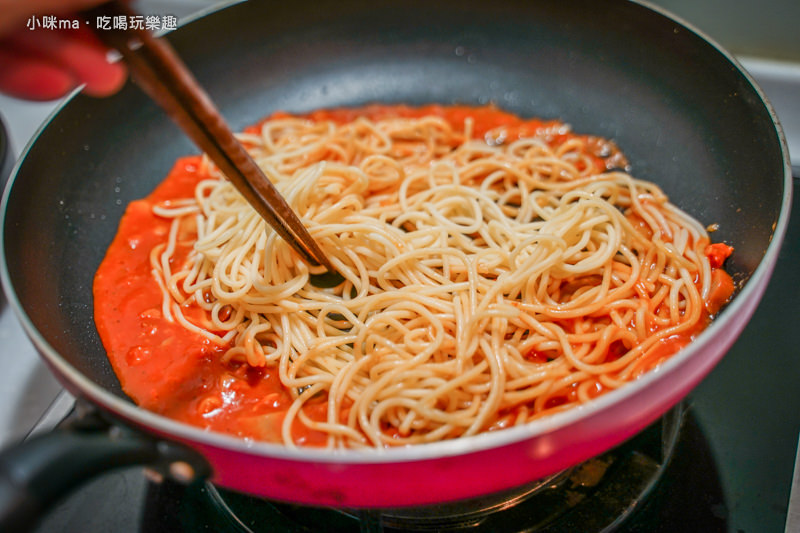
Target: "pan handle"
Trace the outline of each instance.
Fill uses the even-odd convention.
[[[210,475],[210,467],[200,454],[188,447],[154,438],[106,421],[95,411],[49,433],[37,436],[0,452],[0,531],[30,531],[54,503],[81,484],[104,472],[118,468],[138,465],[146,466],[158,476],[168,477],[187,484],[200,482]]]

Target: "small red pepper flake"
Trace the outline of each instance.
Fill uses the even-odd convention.
[[[709,260],[711,268],[720,268],[728,257],[731,255],[734,248],[723,243],[715,243],[707,246],[704,251]]]

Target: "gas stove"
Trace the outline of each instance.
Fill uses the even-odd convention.
[[[473,500],[420,508],[387,510],[358,510],[314,508],[261,500],[206,485],[186,487],[173,482],[153,482],[137,471],[118,472],[92,482],[51,512],[35,531],[47,532],[68,531],[176,532],[215,531],[236,533],[265,532],[308,533],[319,531],[364,532],[434,531],[455,533],[516,532],[619,531],[623,532],[728,531],[730,516],[721,474],[715,464],[714,454],[690,404],[680,404],[643,432],[621,446],[562,473],[521,488]]]
[[[255,500],[208,486],[187,488],[170,482],[154,483],[140,468],[111,472],[77,489],[46,516],[34,531],[49,532],[258,531],[344,531],[453,530],[468,525],[470,531],[778,531],[784,530],[800,429],[800,387],[796,386],[800,370],[800,330],[795,324],[800,308],[800,286],[796,282],[800,253],[800,199],[795,195],[789,229],[770,285],[757,312],[728,355],[680,406],[628,443],[541,486],[509,496],[515,505],[498,504],[492,513],[475,513],[476,506],[447,506],[447,514],[454,518],[443,523],[419,519],[435,510],[408,511],[387,510],[370,512],[318,509]],[[74,402],[46,369],[3,300],[0,307],[0,358],[9,361],[0,380],[0,446],[23,438],[32,431],[46,431],[68,417]],[[800,184],[800,65],[748,58],[740,58],[771,100],[784,127],[793,158],[795,185]],[[30,104],[0,96],[0,108],[11,142],[11,153],[15,158],[58,103]],[[204,2],[176,2],[158,12],[189,12]],[[586,479],[585,470],[602,470],[602,476]],[[549,507],[552,512],[541,516],[540,508]]]

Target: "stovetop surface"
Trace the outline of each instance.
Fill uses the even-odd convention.
[[[243,495],[223,492],[224,500],[238,513],[234,519],[219,507],[204,487],[188,489],[175,483],[153,484],[138,471],[128,470],[98,479],[70,497],[50,514],[37,528],[36,532],[90,532],[109,531],[155,533],[177,533],[198,531],[311,533],[318,531],[356,532],[362,530],[354,514],[251,499]],[[630,515],[612,529],[624,533],[692,531],[733,531],[732,515],[712,449],[695,415],[695,407],[678,407],[683,413],[680,435],[670,459],[654,489],[638,503]],[[570,531],[605,531],[616,522],[620,503],[631,504],[626,498],[643,489],[651,466],[635,463],[642,448],[651,450],[659,445],[659,422],[635,439],[640,442],[621,446],[608,454],[616,455],[618,472],[615,479],[590,491],[583,505],[568,507],[558,499],[572,497],[575,485],[552,495],[534,496],[531,503],[525,502],[462,531],[481,533],[486,531],[559,533]],[[565,509],[555,521],[546,521],[548,511],[534,506],[547,502]],[[387,525],[381,531],[392,533],[407,530]],[[619,482],[627,482],[637,486],[620,488]]]

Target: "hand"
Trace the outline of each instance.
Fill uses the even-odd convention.
[[[83,23],[81,18],[81,29],[49,29],[39,28],[32,30],[26,27],[26,21],[32,16],[56,15],[60,18],[70,20],[77,18],[68,13],[100,4],[104,0],[0,0],[0,12],[4,13],[0,20],[0,92],[16,97],[31,100],[50,100],[66,95],[76,87],[84,85],[83,92],[93,96],[105,96],[115,93],[124,83],[127,75],[125,67],[120,63],[109,63],[106,58],[107,50]]]

